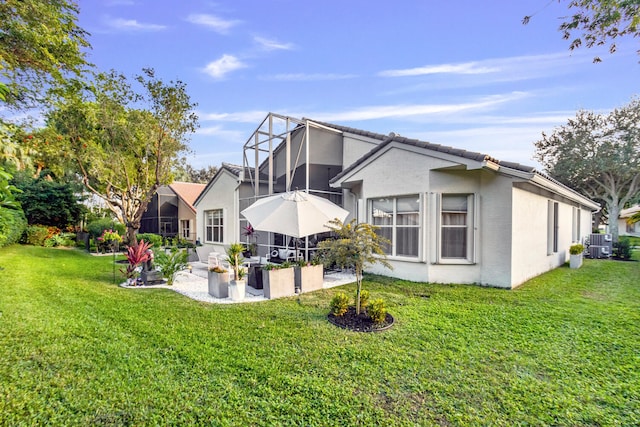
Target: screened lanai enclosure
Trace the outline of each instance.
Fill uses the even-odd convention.
[[[239,202],[239,213],[259,199],[277,193],[295,190],[301,190],[326,199],[342,207],[342,191],[330,188],[329,181],[343,170],[343,143],[342,132],[307,119],[299,119],[270,113],[258,127],[244,145],[243,156],[243,182],[249,184],[240,187]],[[296,240],[284,235],[257,231],[257,235],[246,236],[246,230],[250,224],[240,215],[240,226],[242,241],[248,244],[256,244],[262,248],[260,252],[297,247],[306,260],[312,256],[317,241],[325,236],[315,235]]]
[[[175,192],[167,186],[160,186],[151,200],[141,220],[141,226],[138,233],[152,233],[161,235],[164,237],[174,237],[178,235],[178,197]]]

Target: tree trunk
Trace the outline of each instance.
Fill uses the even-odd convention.
[[[618,242],[619,235],[618,224],[618,219],[620,210],[620,206],[614,202],[610,202],[608,208],[608,215],[609,231],[612,236],[612,240],[614,244]]]

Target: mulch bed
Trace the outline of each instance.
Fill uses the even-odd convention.
[[[359,315],[356,314],[355,307],[349,307],[348,311],[343,316],[337,317],[330,312],[327,317],[330,323],[342,328],[358,332],[376,332],[383,331],[390,328],[394,323],[394,319],[391,314],[387,313],[385,321],[383,323],[377,324],[373,323],[369,317],[363,312]]]

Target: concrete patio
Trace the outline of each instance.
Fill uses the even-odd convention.
[[[164,288],[172,290],[192,299],[203,302],[223,304],[238,303],[246,303],[264,301],[269,301],[264,296],[263,289],[256,289],[247,285],[245,299],[238,301],[234,301],[229,298],[218,298],[211,296],[208,292],[208,271],[207,264],[199,262],[191,262],[192,267],[191,272],[187,270],[178,273],[172,286],[164,284],[136,287],[131,289],[159,288]],[[351,283],[356,281],[355,274],[349,271],[343,272],[331,272],[324,275],[323,289],[326,289]]]

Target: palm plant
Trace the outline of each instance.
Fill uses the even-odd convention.
[[[227,255],[227,261],[231,267],[234,271],[234,279],[239,280],[240,271],[240,267],[244,259],[242,253],[246,250],[244,245],[240,243],[232,243],[226,251]]]

